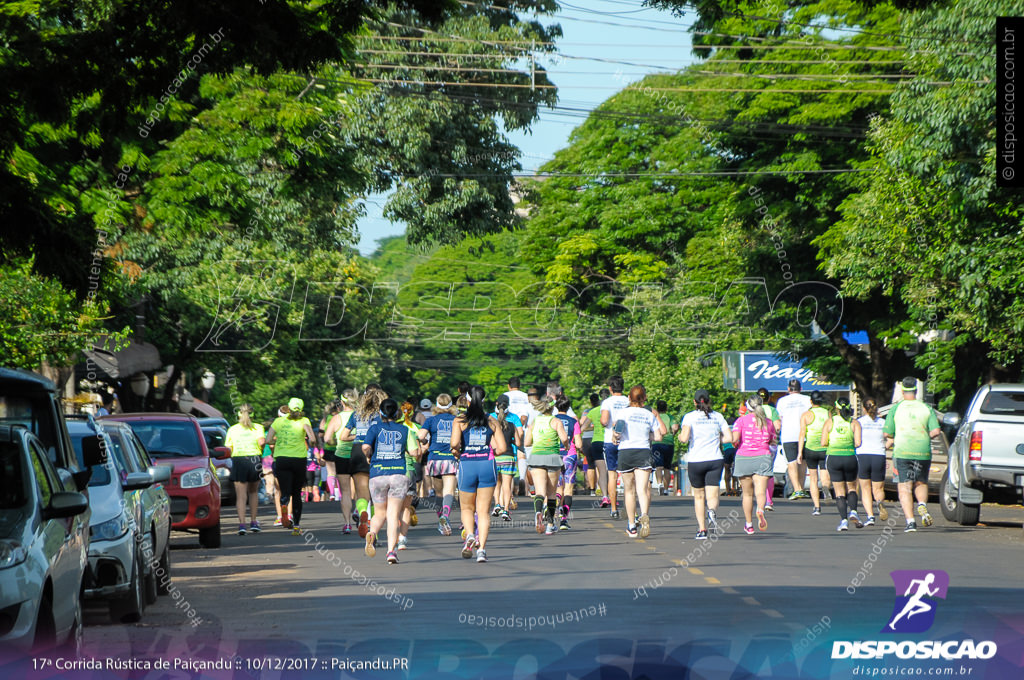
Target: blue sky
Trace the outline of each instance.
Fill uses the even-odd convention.
[[[686,31],[692,17],[676,17],[666,12],[641,7],[640,0],[575,0],[571,3],[561,3],[562,11],[544,23],[559,23],[564,33],[557,46],[560,57],[541,61],[549,73],[549,77],[559,88],[559,105],[589,111],[630,82],[638,80],[645,74],[660,71],[674,71],[696,61],[691,52],[690,36]],[[523,151],[520,160],[525,172],[535,170],[552,157],[554,151],[566,147],[571,131],[583,122],[582,114],[575,116],[564,112],[542,109],[539,119],[528,132],[511,133],[508,137]],[[366,201],[367,214],[359,223],[361,235],[359,251],[366,256],[373,252],[379,239],[404,233],[404,224],[390,222],[381,216],[383,196],[372,196]]]

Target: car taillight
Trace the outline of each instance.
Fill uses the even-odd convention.
[[[977,431],[972,433],[970,441],[969,452],[969,462],[981,462],[982,454],[982,431]]]

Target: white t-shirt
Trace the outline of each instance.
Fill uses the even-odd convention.
[[[687,463],[696,462],[705,462],[723,459],[721,447],[721,435],[729,430],[729,426],[722,414],[713,411],[707,416],[701,411],[695,410],[686,414],[681,421],[681,426],[690,426],[689,452],[684,456]]]
[[[508,397],[509,401],[509,412],[513,413],[519,416],[525,427],[527,423],[527,417],[531,409],[528,396],[522,390],[510,390],[504,393],[504,396]]]
[[[629,407],[629,399],[624,394],[610,396],[601,403],[601,411],[608,411],[610,416],[604,432],[604,440],[607,444],[613,442],[612,432],[615,422],[621,418],[620,412]],[[620,447],[623,445],[620,441]]]
[[[652,412],[640,407],[627,407],[618,412],[618,420],[624,420],[627,426],[626,430],[619,442],[618,447],[620,451],[626,449],[651,449],[651,434],[658,431],[659,424],[657,419]]]
[[[802,415],[811,408],[811,402],[809,397],[800,393],[792,393],[779,398],[776,404],[776,409],[779,413],[781,424],[780,443],[799,442],[800,422]]]
[[[885,443],[883,429],[885,422],[885,417],[877,417],[873,421],[869,415],[865,415],[857,419],[861,426],[861,431],[862,445],[855,450],[858,455],[864,454],[869,455],[885,455]]]

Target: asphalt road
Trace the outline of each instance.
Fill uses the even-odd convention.
[[[357,535],[341,535],[337,503],[308,504],[303,524],[308,534],[298,538],[279,528],[239,537],[226,517],[222,549],[202,550],[193,536],[174,534],[171,566],[176,592],[149,608],[139,625],[112,625],[101,610],[88,609],[85,648],[92,656],[131,659],[227,659],[232,671],[207,671],[206,677],[260,678],[297,677],[615,677],[681,677],[685,665],[694,677],[853,677],[855,661],[830,659],[833,640],[876,639],[892,613],[895,593],[890,571],[905,569],[945,570],[951,583],[926,639],[996,639],[1001,650],[995,659],[978,663],[970,677],[1024,677],[1024,588],[1020,568],[1024,537],[1022,508],[985,507],[983,525],[968,528],[947,524],[933,503],[936,526],[906,535],[897,509],[888,523],[837,534],[838,513],[827,503],[820,518],[810,516],[810,501],[777,500],[767,531],[744,536],[739,498],[722,499],[719,539],[697,542],[691,498],[655,497],[651,536],[645,540],[626,538],[623,520],[614,521],[588,497],[578,499],[571,530],[547,537],[535,533],[529,513],[520,509],[512,526],[494,523],[485,565],[461,558],[459,536],[441,537],[425,509],[399,565],[386,565],[383,550],[369,560]],[[344,665],[379,658],[408,670],[345,670]],[[173,673],[117,672],[116,677],[200,677]]]

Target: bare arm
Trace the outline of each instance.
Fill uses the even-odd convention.
[[[600,412],[601,423],[604,427],[608,427],[610,424],[610,411],[603,409]]]
[[[691,427],[688,425],[683,425],[679,428],[677,437],[678,441],[682,443],[688,443],[690,438],[691,432]]]
[[[453,423],[453,424],[450,442],[450,448],[456,459],[460,458],[462,445],[462,433],[466,423],[460,416]]]
[[[489,424],[492,431],[492,437],[493,445],[496,455],[504,455],[508,450],[508,444],[505,440],[503,429],[494,417],[489,417]]]
[[[822,447],[827,447],[829,442],[829,438],[832,427],[832,420],[830,419],[825,422],[823,429],[820,442]]]
[[[855,448],[861,447],[862,443],[862,430],[861,425],[856,419],[852,423],[852,428],[854,440],[854,444]]]

